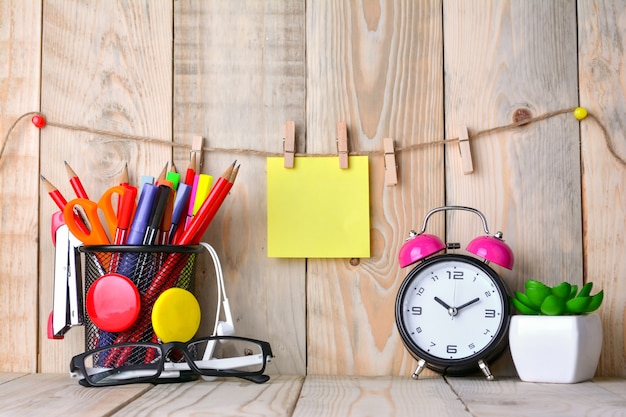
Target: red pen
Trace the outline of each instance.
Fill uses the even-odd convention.
[[[78,176],[66,161],[64,161],[65,167],[68,174],[70,183],[76,194],[80,198],[89,199],[87,194]]]
[[[193,186],[194,178],[195,178],[196,164],[196,155],[194,151],[191,155],[190,160],[189,166],[187,169],[185,178],[184,183],[190,186]]]
[[[118,220],[113,243],[116,245],[122,245],[126,243],[128,232],[133,216],[135,208],[135,200],[138,191],[136,187],[128,185],[123,185],[124,189],[123,194],[118,196],[118,209],[117,216]],[[111,256],[110,267],[110,272],[115,273],[117,271],[121,257],[120,252],[113,252]]]
[[[113,244],[120,245],[125,243],[128,232],[132,219],[135,208],[135,204],[136,196],[138,191],[136,187],[128,185],[123,185],[125,190],[123,195],[119,197],[120,199],[119,212],[117,213],[118,223]]]
[[[53,185],[42,175],[40,175],[41,180],[46,188],[50,196],[59,208],[62,212],[67,204],[67,200],[63,197],[59,190]],[[82,218],[74,211],[74,218],[77,225],[85,234],[89,234],[90,232]]]

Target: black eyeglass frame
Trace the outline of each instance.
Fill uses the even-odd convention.
[[[78,372],[84,377],[78,382],[83,386],[98,387],[124,385],[136,383],[152,383],[157,384],[161,383],[182,382],[194,380],[199,376],[222,377],[233,377],[242,378],[257,383],[263,383],[269,381],[269,376],[264,375],[267,363],[274,357],[269,342],[238,336],[210,336],[193,339],[187,342],[172,342],[161,344],[149,342],[123,343],[105,346],[76,355],[70,361],[70,371],[73,375]],[[102,383],[95,380],[100,373],[90,375],[85,366],[85,358],[95,355],[101,352],[126,347],[142,347],[158,349],[161,353],[158,367],[153,375],[142,377],[142,376],[116,380]],[[221,340],[239,340],[256,344],[261,347],[263,361],[260,369],[256,371],[224,370],[205,368],[200,368],[196,365],[192,355],[187,348],[190,344]],[[164,370],[167,355],[174,350],[178,350],[182,353],[189,370],[175,370],[180,373],[178,377],[159,378]],[[155,364],[146,364],[145,366],[135,365],[138,369],[152,369]]]

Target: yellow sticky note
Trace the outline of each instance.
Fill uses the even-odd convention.
[[[284,168],[284,159],[280,157],[267,157],[268,239],[268,256],[287,258],[365,258],[370,256],[369,187],[368,156],[354,156],[349,158],[349,169],[340,169],[338,157],[305,157],[296,159],[294,168]]]

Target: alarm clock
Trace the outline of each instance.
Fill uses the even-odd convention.
[[[442,374],[457,376],[469,374],[481,370],[489,381],[494,378],[487,365],[501,355],[507,346],[510,315],[510,306],[508,292],[502,278],[489,266],[490,262],[511,270],[514,262],[513,252],[503,240],[501,231],[490,235],[485,217],[481,212],[473,208],[461,206],[443,206],[427,212],[422,229],[419,233],[412,232],[399,251],[398,260],[402,268],[420,262],[407,274],[398,291],[395,308],[396,324],[405,347],[419,363],[411,378],[417,379],[425,367]],[[474,256],[452,253],[437,254],[445,249],[459,249],[459,243],[445,245],[437,236],[425,233],[429,218],[435,213],[449,210],[460,210],[472,212],[481,218],[485,235],[473,239],[465,249]]]

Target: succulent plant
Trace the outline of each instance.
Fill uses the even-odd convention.
[[[548,286],[540,281],[534,280],[528,280],[525,284],[525,292],[516,291],[511,299],[513,305],[519,313],[526,315],[547,315],[551,316],[568,315],[577,315],[589,313],[596,310],[601,304],[603,300],[603,289],[592,296],[591,291],[593,284],[592,282],[585,283],[579,292],[577,285],[572,285],[567,282],[563,282],[553,287]]]

